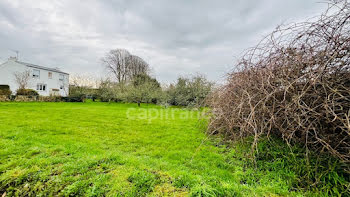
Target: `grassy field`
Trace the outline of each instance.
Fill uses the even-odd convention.
[[[198,111],[192,111],[176,108],[165,109],[159,106],[151,105],[143,105],[139,109],[136,104],[98,103],[0,103],[0,195],[6,191],[6,195],[67,196],[187,196],[269,196],[303,195],[299,193],[290,191],[290,183],[282,177],[278,171],[252,169],[244,167],[244,160],[236,149],[229,148],[204,134],[203,124],[198,119]]]

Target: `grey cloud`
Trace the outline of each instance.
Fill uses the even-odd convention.
[[[82,1],[57,0],[51,1],[35,0],[5,0],[0,2],[0,63],[12,54],[11,49],[19,49],[22,60],[34,63],[55,67],[59,67],[70,73],[80,73],[85,72],[103,76],[103,70],[100,59],[105,53],[114,48],[125,48],[148,61],[153,68],[153,75],[163,82],[171,82],[179,75],[185,75],[198,72],[203,73],[213,80],[220,81],[227,71],[233,68],[235,57],[240,55],[242,51],[258,42],[264,35],[283,22],[298,21],[318,14],[327,6],[315,0],[306,1],[302,0],[224,0],[220,1],[202,0],[189,1],[185,0],[172,1],[168,0],[128,0],[107,1],[90,0]]]

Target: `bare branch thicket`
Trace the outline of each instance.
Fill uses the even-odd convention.
[[[75,86],[91,88],[99,88],[101,81],[95,77],[90,75],[88,75],[74,74],[69,77],[69,81],[70,85]]]
[[[26,89],[29,85],[31,77],[30,75],[30,71],[25,71],[23,72],[16,72],[14,73],[15,81],[19,88],[20,89]]]
[[[129,80],[132,80],[132,78],[139,74],[147,74],[149,70],[149,65],[141,58],[137,56],[130,54],[127,50],[123,49],[119,49],[115,50],[112,50],[108,53],[106,55],[102,60],[103,63],[109,72],[114,76],[118,83],[124,83]]]
[[[230,73],[226,84],[217,90],[208,100],[213,112],[208,132],[225,134],[228,138],[237,140],[249,136],[255,136],[253,147],[255,147],[260,137],[273,135],[281,137],[288,143],[302,143],[307,150],[311,149],[317,152],[328,152],[342,160],[348,166],[350,159],[350,22],[350,7],[348,1],[339,1],[331,4],[326,11],[318,18],[308,22],[295,24],[285,27],[279,27],[271,34],[260,42],[256,47],[249,49],[237,64],[237,71]]]

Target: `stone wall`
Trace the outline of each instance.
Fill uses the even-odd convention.
[[[18,96],[11,95],[13,96],[0,95],[0,102],[14,101],[15,102],[84,102],[84,99],[79,97],[63,97],[45,96],[30,96],[16,95]]]
[[[60,97],[42,96],[24,96],[22,95],[14,96],[0,95],[0,102],[7,102],[11,101],[20,102],[62,102],[62,98]]]
[[[10,101],[9,96],[5,95],[0,95],[0,102],[5,102]]]
[[[37,96],[26,96],[18,95],[14,100],[14,101],[19,102],[30,102],[37,101]]]

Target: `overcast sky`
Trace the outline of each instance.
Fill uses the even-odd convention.
[[[319,14],[325,9],[326,5],[317,0],[193,0],[60,0],[0,0],[0,63],[6,61],[9,56],[15,56],[14,50],[20,51],[20,60],[44,66],[57,67],[72,74],[78,73],[99,76],[104,76],[104,71],[100,60],[110,49],[124,48],[141,57],[153,67],[152,75],[162,82],[172,82],[177,76],[199,73],[205,74],[209,79],[216,81],[222,79],[225,74],[232,69],[235,61],[242,53],[247,48],[255,45],[262,37],[270,32],[279,24],[303,20]]]

